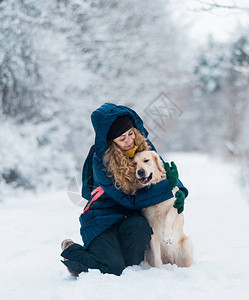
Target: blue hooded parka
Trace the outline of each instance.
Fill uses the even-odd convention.
[[[164,180],[154,185],[140,189],[135,195],[125,194],[121,189],[117,189],[113,183],[112,178],[108,177],[104,170],[105,166],[103,162],[103,157],[108,147],[107,136],[110,127],[118,116],[128,115],[132,121],[135,128],[147,139],[147,143],[151,146],[152,150],[156,151],[155,147],[148,139],[148,132],[144,127],[141,119],[135,111],[127,107],[120,105],[116,105],[112,103],[105,103],[93,112],[91,116],[92,125],[95,131],[95,152],[93,156],[93,190],[100,189],[97,193],[102,192],[95,202],[93,193],[92,200],[88,202],[84,210],[80,217],[80,221],[81,227],[80,231],[83,241],[85,250],[93,240],[96,237],[114,224],[129,216],[140,214],[140,209],[157,204],[173,197],[172,191],[169,184],[168,180]],[[179,179],[177,186],[184,191],[185,195],[188,196],[188,192]]]

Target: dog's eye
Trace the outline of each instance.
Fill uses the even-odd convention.
[[[149,162],[149,159],[145,159],[144,162]]]

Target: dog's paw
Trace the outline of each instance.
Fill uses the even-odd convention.
[[[172,245],[173,243],[173,242],[172,238],[168,237],[170,238],[164,238],[163,241],[165,245]]]

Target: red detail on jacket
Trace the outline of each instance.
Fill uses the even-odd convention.
[[[97,200],[104,192],[104,190],[100,187],[102,186],[99,186],[91,192],[91,195],[95,194],[95,195],[84,210],[85,213],[88,209],[89,210],[91,203]]]

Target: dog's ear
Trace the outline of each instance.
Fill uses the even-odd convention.
[[[159,170],[160,171],[164,173],[165,173],[165,171],[163,163],[159,156],[155,151],[151,151],[152,155],[153,158]]]

